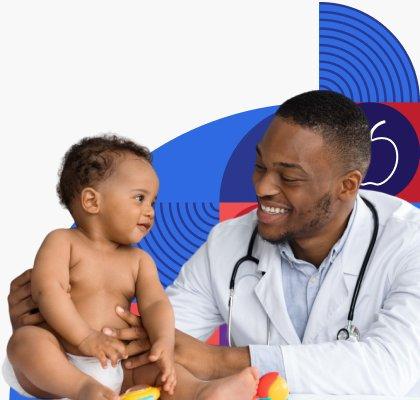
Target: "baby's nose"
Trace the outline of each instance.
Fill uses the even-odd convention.
[[[154,208],[152,206],[148,206],[150,207],[147,207],[145,211],[145,215],[151,218],[154,218],[154,213],[155,215]]]

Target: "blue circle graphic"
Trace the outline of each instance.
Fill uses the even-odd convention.
[[[371,183],[362,187],[366,189],[375,190],[395,195],[402,191],[409,183],[417,171],[419,159],[419,144],[415,130],[405,116],[398,111],[388,105],[377,103],[363,103],[361,106],[365,113],[369,121],[371,130],[376,126],[376,128],[372,135],[372,161],[364,181]]]

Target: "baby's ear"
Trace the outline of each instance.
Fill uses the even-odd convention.
[[[100,194],[94,189],[90,187],[86,188],[84,188],[81,193],[81,203],[82,207],[87,213],[92,214],[96,214],[99,212],[100,206]]]

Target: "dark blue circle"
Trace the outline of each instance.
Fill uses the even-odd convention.
[[[362,103],[361,106],[369,121],[370,129],[380,121],[385,120],[385,124],[378,127],[373,134],[372,140],[379,137],[385,137],[391,139],[395,144],[398,150],[399,156],[399,161],[396,169],[390,180],[379,186],[367,185],[362,188],[366,189],[380,191],[388,194],[395,195],[402,191],[407,186],[414,176],[418,168],[419,156],[419,142],[414,128],[404,115],[390,106],[379,103]],[[392,144],[385,140],[372,141],[372,152],[371,165],[363,182],[382,182],[389,176],[395,163],[395,151]]]

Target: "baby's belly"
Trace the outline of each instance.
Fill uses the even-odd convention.
[[[77,297],[72,295],[72,299],[77,309],[84,320],[89,324],[92,329],[99,330],[106,326],[117,328],[122,328],[128,326],[118,315],[115,310],[117,305],[127,308],[129,307],[129,301],[121,295],[117,295],[113,293],[98,292],[100,293],[91,294]]]
[[[72,291],[71,295],[73,302],[82,318],[86,321],[91,328],[100,332],[104,327],[119,328],[124,328],[128,326],[115,312],[116,306],[119,305],[125,308],[129,308],[130,304],[129,300],[122,295],[101,291],[95,293],[91,293],[87,295],[80,296]],[[78,355],[81,355],[77,348],[64,340],[62,340],[63,346],[67,352]]]

